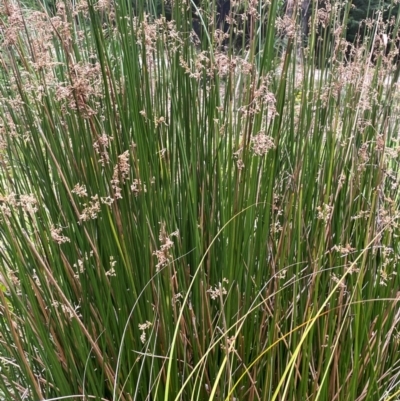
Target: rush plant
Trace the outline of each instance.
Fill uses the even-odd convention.
[[[180,0],[161,5],[162,15],[168,5],[168,19],[158,15],[160,3],[99,0],[58,1],[55,13],[38,2],[34,11],[13,0],[2,0],[0,16],[0,398],[8,400],[39,400],[176,401],[181,400],[314,401],[396,400],[400,392],[399,225],[399,69],[396,63],[399,16],[384,20],[381,12],[366,22],[362,42],[346,43],[346,28],[351,5],[334,2],[312,10],[304,38],[304,16],[295,2],[261,1],[232,2],[224,31],[216,22],[216,2],[203,3]],[[201,26],[201,38],[193,31],[193,19]]]

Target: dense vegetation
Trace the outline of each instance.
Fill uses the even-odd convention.
[[[399,5],[397,1],[391,0],[353,0],[348,14],[348,18],[346,24],[346,40],[352,43],[356,40],[358,36],[363,36],[365,27],[365,22],[369,19],[374,19],[377,13],[381,12],[384,20],[389,20],[397,15],[399,11]],[[312,14],[313,7],[317,6],[318,10],[325,10],[334,7],[343,7],[342,3],[337,0],[319,0],[313,3],[311,0],[303,0],[298,10],[303,20],[303,30],[308,30],[307,26],[309,18]],[[165,14],[170,18],[172,10],[172,2],[157,0],[145,2],[138,0],[131,0],[132,8],[137,11],[143,7],[146,12],[156,17]],[[231,8],[231,0],[218,0],[207,2],[199,0],[194,0],[189,3],[195,17],[197,8],[206,9],[212,8],[220,21],[225,19]],[[41,4],[35,0],[21,0],[21,4],[30,9],[40,9],[44,7],[51,13],[55,13],[57,0],[44,0]],[[288,10],[292,8],[295,3],[293,0],[280,0],[278,13],[281,18]],[[244,2],[242,2],[243,11],[246,7]]]
[[[53,13],[32,3],[3,0],[0,13],[0,398],[8,400],[249,400],[390,401],[400,395],[399,197],[399,76],[397,38],[400,16],[374,10],[359,41],[349,42],[346,35],[353,7],[349,4],[311,8],[305,41],[304,15],[295,2],[290,11],[282,0],[232,2],[226,31],[219,29],[213,3],[207,2],[193,12],[193,2],[177,0],[170,6],[168,19],[157,15],[159,4],[148,1],[133,4],[111,0],[58,2]],[[193,31],[193,18],[201,25],[201,39]],[[246,35],[246,41],[237,41],[238,35]],[[380,39],[389,33],[387,44]]]
[[[397,1],[385,0],[372,0],[368,1],[360,0],[354,0],[351,2],[352,6],[349,15],[346,38],[350,43],[355,41],[358,35],[362,35],[366,26],[367,20],[374,20],[380,12],[384,21],[390,21],[391,18],[395,18],[399,11],[399,4]]]

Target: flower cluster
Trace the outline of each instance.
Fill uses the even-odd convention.
[[[70,242],[70,238],[67,237],[62,235],[61,232],[62,232],[62,228],[56,228],[53,226],[52,225],[50,232],[51,230],[51,237],[54,241],[60,245],[61,244],[68,242]]]
[[[161,243],[160,249],[155,251],[153,254],[157,257],[158,262],[156,266],[157,272],[161,268],[165,266],[170,261],[171,257],[170,250],[174,244],[171,238],[175,236],[175,237],[179,237],[179,231],[177,230],[172,233],[168,235],[166,231],[166,227],[165,223],[161,223],[161,226],[159,235],[159,239]]]
[[[262,132],[261,132],[256,135],[256,136],[252,137],[251,142],[252,140],[252,148],[255,155],[259,156],[263,156],[267,154],[269,150],[274,149],[275,147],[274,139]]]
[[[112,187],[114,191],[114,199],[121,199],[122,197],[121,193],[122,189],[121,190],[120,184],[124,184],[127,179],[129,179],[130,168],[129,159],[129,151],[125,151],[124,153],[118,156],[118,163],[115,165],[113,175],[111,182]]]

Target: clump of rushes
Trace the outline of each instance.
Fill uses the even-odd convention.
[[[296,5],[286,9],[280,1],[232,2],[225,32],[214,23],[215,3],[199,4],[178,0],[169,5],[170,19],[142,12],[158,8],[158,4],[119,2],[86,0],[58,2],[54,14],[38,3],[36,10],[25,9],[15,0],[1,2],[0,101],[0,281],[0,398],[8,400],[221,400],[324,400],[328,401],[395,400],[400,392],[399,281],[399,125],[400,107],[396,41],[399,17],[384,21],[381,14],[366,23],[362,42],[354,44],[344,41],[349,5],[326,4],[310,14],[308,36],[304,38],[304,19]],[[192,30],[192,14],[202,26],[201,39]],[[244,32],[238,49],[237,30]]]

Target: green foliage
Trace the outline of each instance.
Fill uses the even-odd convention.
[[[391,17],[396,17],[399,11],[399,5],[390,0],[371,0],[367,1],[361,0],[353,0],[351,9],[349,15],[347,30],[347,40],[352,43],[356,40],[357,36],[363,36],[366,25],[364,24],[368,19],[373,20],[377,19],[381,13],[383,21],[389,21]]]
[[[212,22],[214,3],[200,14],[206,31],[200,44],[192,31],[192,10],[185,1],[174,1],[170,20],[144,14],[154,3],[100,2],[58,4],[56,15],[28,12],[9,0],[2,5],[0,67],[0,368],[0,392],[6,400],[88,399],[99,400],[323,400],[392,400],[399,394],[399,231],[399,94],[397,88],[400,69],[393,69],[393,55],[372,44],[373,35],[366,35],[348,63],[343,62],[347,10],[336,9],[324,20],[313,10],[307,48],[302,47],[301,16],[297,9],[284,20],[280,1],[236,4],[231,13],[241,14],[248,40],[239,53],[234,50],[235,24],[224,37]],[[319,44],[320,70],[316,69],[315,49],[323,25],[337,28]],[[276,48],[277,37],[285,37],[284,47]],[[374,33],[381,27],[373,23],[369,29]]]

